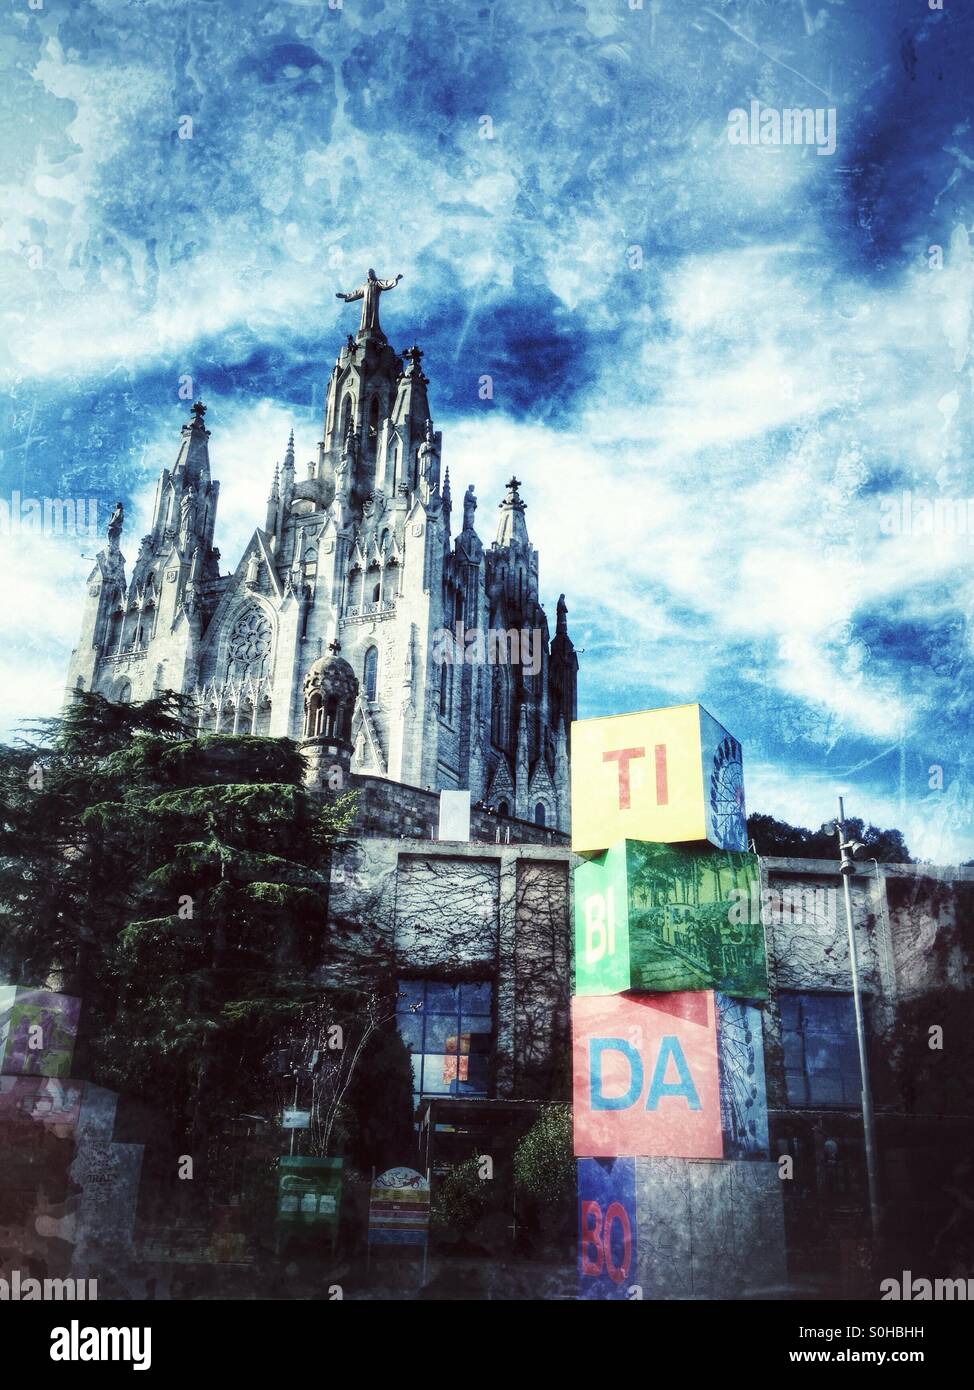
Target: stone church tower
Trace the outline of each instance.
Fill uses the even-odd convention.
[[[364,301],[360,326],[339,353],[328,383],[322,441],[299,479],[292,431],[282,463],[274,469],[263,526],[257,528],[232,574],[222,576],[213,542],[219,484],[211,479],[204,405],[197,403],[183,428],[175,466],[159,478],[151,531],[143,539],[129,580],[120,548],[121,506],[89,579],[81,639],[71,659],[69,689],[96,689],[115,699],[142,699],[167,688],[195,694],[200,730],[309,737],[306,682],[336,684],[328,664],[341,662],[341,689],[353,691],[349,725],[336,730],[350,749],[351,771],[427,788],[464,788],[508,815],[565,830],[569,827],[568,733],[576,711],[577,658],[568,633],[564,595],[559,599],[554,639],[539,600],[538,554],[530,543],[518,479],[511,479],[500,507],[494,540],[486,546],[475,531],[476,498],[468,487],[455,533],[449,473],[441,465],[441,434],[434,429],[419,346],[395,353],[379,325],[379,294],[396,286],[370,274],[362,288],[339,298]]]

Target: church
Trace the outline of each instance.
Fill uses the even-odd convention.
[[[206,407],[198,401],[183,427],[176,461],[158,480],[151,525],[128,576],[121,546],[123,507],[117,506],[88,582],[80,641],[71,658],[67,690],[95,690],[117,701],[143,700],[167,688],[193,696],[199,731],[289,736],[305,745],[312,783],[337,765],[357,775],[429,790],[464,789],[502,815],[565,833],[569,827],[569,738],[576,707],[578,659],[568,632],[564,594],[558,599],[554,637],[540,601],[538,552],[530,542],[519,481],[512,477],[500,504],[494,538],[486,545],[476,530],[477,500],[470,485],[455,519],[448,468],[441,467],[442,434],[434,428],[419,346],[398,353],[379,326],[379,299],[401,279],[380,280],[371,269],[362,286],[338,298],[363,302],[359,327],[339,352],[328,382],[321,442],[299,477],[293,433],[270,481],[266,512],[231,574],[222,574],[214,540],[220,483],[211,475]]]

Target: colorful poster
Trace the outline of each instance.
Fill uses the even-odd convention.
[[[333,1237],[337,1235],[342,1177],[342,1159],[305,1156],[287,1156],[279,1159],[279,1181],[277,1215],[280,1221],[289,1223],[322,1225],[329,1229]]]
[[[573,722],[571,773],[572,809],[572,848],[578,852],[600,851],[624,838],[670,844],[708,840],[720,849],[747,851],[747,842],[741,745],[697,703]]]
[[[635,1271],[637,1248],[635,1179],[635,1160],[631,1158],[602,1159],[582,1158],[577,1160],[578,1218],[579,1239],[578,1256],[579,1296],[583,1299],[627,1299],[636,1280]]]
[[[725,1159],[769,1159],[770,1153],[761,1009],[755,1006],[723,994],[716,994],[722,1132]]]
[[[645,995],[584,996],[573,999],[573,1101],[575,1154],[589,1157],[650,1156],[717,1158],[723,1157],[715,997],[712,990]]]
[[[0,1076],[0,1127],[31,1122],[41,1125],[60,1137],[71,1137],[79,1121],[83,1088],[87,1084],[81,1081],[42,1077]]]
[[[388,1170],[374,1179],[370,1193],[368,1244],[426,1245],[428,1238],[430,1211],[430,1189],[427,1179],[413,1169],[399,1167]]]
[[[625,840],[586,860],[574,872],[575,936],[575,993],[606,994],[629,990],[649,992],[679,991],[711,988],[743,998],[766,999],[768,987],[764,929],[761,918],[757,856],[703,846],[674,846]]]
[[[4,986],[0,991],[0,1073],[10,1075],[31,1075],[63,1078],[70,1075],[81,1004],[80,999],[55,992],[29,988]]]

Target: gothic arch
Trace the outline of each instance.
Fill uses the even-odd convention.
[[[339,439],[342,446],[348,431],[348,426],[351,416],[354,404],[354,399],[351,390],[348,390],[344,397],[341,409]]]
[[[373,645],[366,650],[363,663],[362,696],[367,701],[373,701],[377,698],[379,653],[377,646]]]
[[[377,450],[380,414],[380,402],[378,393],[372,395],[369,405],[366,438],[366,449],[369,457],[374,458]]]

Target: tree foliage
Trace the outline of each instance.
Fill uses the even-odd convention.
[[[756,813],[747,817],[748,840],[759,855],[838,860],[838,844],[833,822],[826,822],[816,831],[794,826],[768,815]],[[860,859],[874,858],[881,862],[894,863],[908,863],[913,862],[901,831],[894,829],[882,830],[873,825],[865,826],[861,818],[850,817],[845,822],[850,837],[863,843],[865,847],[859,854]]]
[[[140,704],[116,705],[99,695],[82,692],[62,716],[34,727],[34,737],[0,749],[0,897],[5,921],[0,940],[0,978],[34,986],[50,981],[83,1001],[74,1072],[122,1092],[142,1094],[171,1118],[175,1142],[187,1142],[202,1156],[214,1119],[277,1106],[283,1082],[267,1058],[303,1047],[311,1020],[340,1022],[346,1051],[332,1082],[321,1081],[327,1096],[323,1153],[354,1111],[352,1081],[356,1069],[379,1052],[375,1037],[395,1009],[378,959],[366,984],[340,992],[322,983],[328,976],[330,863],[354,815],[354,798],[346,792],[327,799],[305,789],[303,756],[290,739],[192,733],[184,697],[168,693]]]

